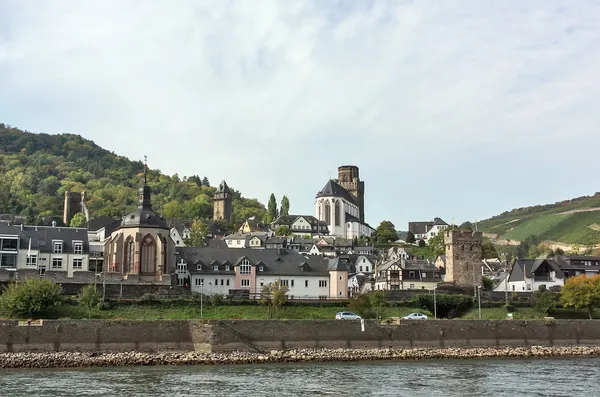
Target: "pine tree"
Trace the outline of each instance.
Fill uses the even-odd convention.
[[[289,215],[290,203],[288,198],[285,194],[282,198],[281,203],[279,215],[281,216],[285,216]]]

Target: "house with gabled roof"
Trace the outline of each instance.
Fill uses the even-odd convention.
[[[326,223],[317,219],[317,218],[311,215],[281,215],[276,220],[271,223],[271,229],[275,230],[279,227],[285,226],[289,229],[292,235],[301,236],[312,236],[310,237],[328,235],[329,231]]]
[[[259,296],[263,287],[272,282],[277,281],[289,288],[288,297],[299,299],[311,299],[348,298],[348,265],[345,261],[331,260],[318,256],[306,257],[294,251],[283,249],[270,249],[256,250],[248,248],[240,249],[219,249],[184,247],[177,251],[177,263],[185,263],[190,274],[190,286],[193,292],[202,292],[206,294],[234,294],[238,291],[245,291],[247,297],[254,298]]]
[[[433,221],[427,221],[409,222],[408,225],[409,232],[413,233],[416,240],[423,240],[426,242],[430,239],[449,226],[445,221],[438,217],[435,217]]]

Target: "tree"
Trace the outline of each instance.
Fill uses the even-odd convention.
[[[384,244],[396,241],[397,239],[397,233],[394,224],[389,221],[385,220],[380,223],[380,225],[376,228],[377,240],[379,244]]]
[[[380,313],[380,309],[385,303],[385,299],[383,290],[375,290],[377,291],[372,291],[369,295],[369,300],[371,307],[372,307],[376,308],[377,312],[377,318],[379,318]]]
[[[35,278],[33,279],[27,279],[18,283],[10,284],[9,286],[0,297],[0,307],[9,315],[14,317],[25,316],[32,317],[61,302],[62,287],[49,280],[41,278]]]
[[[210,183],[208,178],[206,177],[207,176],[203,177],[202,181],[202,185],[208,187],[210,187]]]
[[[426,245],[425,241],[422,239],[421,238],[418,242],[418,246],[421,247],[425,247]]]
[[[73,216],[73,217],[70,222],[70,227],[83,227],[85,226],[87,222],[85,217],[83,213],[79,212]]]
[[[361,316],[365,317],[371,307],[371,301],[368,294],[361,294],[359,293],[350,298],[348,305],[348,309]]]
[[[444,233],[442,232],[438,232],[435,236],[431,237],[428,241],[429,246],[430,246],[434,253],[434,256],[437,257],[445,254],[445,250]]]
[[[184,245],[192,247],[202,247],[206,246],[206,237],[209,232],[209,229],[206,223],[201,219],[194,219],[190,231],[189,237],[184,238]]]
[[[96,307],[101,300],[101,296],[94,285],[90,284],[83,287],[78,296],[78,303],[84,307],[88,309],[88,318],[92,319],[91,318],[91,313],[93,308]]]
[[[288,287],[282,284],[279,279],[277,281],[264,285],[261,291],[260,299],[260,303],[268,307],[269,318],[272,318],[279,309],[287,300]]]
[[[406,237],[406,243],[409,244],[413,244],[417,241],[416,240],[414,233],[410,231],[408,231]]]
[[[499,257],[496,248],[493,243],[489,240],[487,240],[487,239],[483,241],[482,246],[482,259],[490,259],[497,258]]]
[[[546,290],[546,289],[534,292],[532,298],[532,305],[538,312],[544,316],[547,316],[551,310],[555,309],[558,305],[560,300],[560,294]]]
[[[270,223],[274,221],[277,217],[278,214],[277,205],[276,199],[273,193],[271,193],[270,197],[268,202],[267,211],[266,223]]]
[[[493,291],[494,283],[495,282],[491,279],[486,277],[482,277],[483,290],[486,291]]]
[[[288,226],[284,225],[280,225],[282,226],[277,227],[275,231],[275,235],[278,236],[287,236],[291,235],[291,231]]]
[[[285,216],[289,215],[290,203],[288,198],[285,194],[282,198],[281,202],[279,215],[281,216]]]
[[[560,301],[564,307],[573,307],[577,309],[587,309],[590,320],[592,318],[593,308],[600,306],[600,275],[589,277],[585,275],[576,276],[568,278],[561,290],[561,296]]]

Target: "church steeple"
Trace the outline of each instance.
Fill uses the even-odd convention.
[[[139,189],[138,194],[138,207],[147,207],[151,208],[151,190],[147,183],[147,156],[144,156],[144,181],[143,186]]]

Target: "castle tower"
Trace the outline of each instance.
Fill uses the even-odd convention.
[[[361,181],[359,177],[359,169],[357,166],[349,165],[345,165],[338,167],[338,183],[345,189],[355,198],[357,206],[359,207],[359,218],[361,222],[364,222],[364,181]]]
[[[445,230],[446,264],[446,271],[445,282],[455,283],[456,285],[473,287],[482,285],[482,233],[469,231],[457,230]]]
[[[219,186],[213,197],[213,220],[223,220],[228,222],[231,220],[232,210],[232,196],[229,188],[224,179]]]
[[[83,213],[87,220],[89,220],[88,217],[89,217],[86,204],[86,192],[73,192],[65,191],[64,203],[63,214],[63,222],[65,226],[69,226],[71,220],[75,214],[79,213]]]

